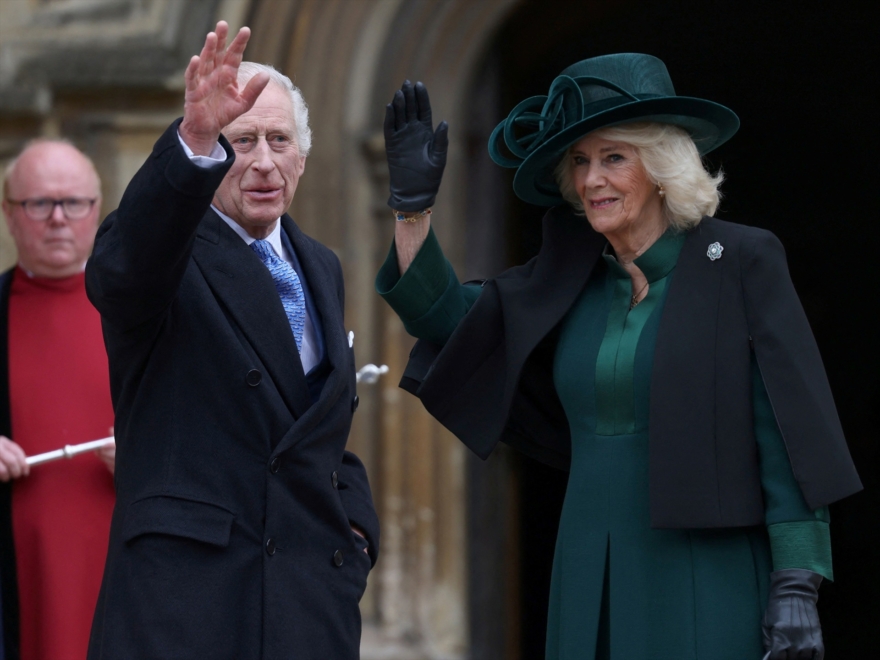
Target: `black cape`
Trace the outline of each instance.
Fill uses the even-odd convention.
[[[764,511],[754,431],[750,377],[752,352],[756,356],[798,482],[808,505],[815,510],[862,489],[845,441],[819,351],[789,275],[783,246],[771,232],[706,217],[686,238],[667,297],[658,333],[652,376],[650,411],[650,490],[652,526],[662,528],[715,528],[763,524]],[[599,259],[606,240],[568,210],[557,207],[544,216],[543,247],[536,258],[484,283],[484,290],[444,347],[420,340],[414,348],[400,386],[418,396],[430,413],[484,459],[500,439],[555,467],[566,469],[570,458],[570,429],[553,384],[552,369],[558,326],[582,290]],[[710,245],[717,242],[723,247],[722,257],[713,261],[706,255]]]

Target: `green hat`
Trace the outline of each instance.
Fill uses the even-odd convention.
[[[495,128],[489,140],[490,157],[499,165],[517,169],[514,180],[514,192],[524,201],[543,206],[559,205],[564,202],[554,176],[554,170],[565,150],[585,135],[600,128],[619,124],[648,121],[678,125],[688,131],[701,154],[706,154],[727,141],[739,128],[739,120],[733,111],[719,104],[701,99],[677,96],[664,63],[654,56],[634,53],[622,53],[591,58],[569,66],[552,82],[548,96],[531,97],[517,105],[506,119]],[[514,158],[503,155],[500,148],[501,139]]]

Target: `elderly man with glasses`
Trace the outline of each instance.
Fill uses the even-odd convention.
[[[106,436],[113,422],[107,362],[99,315],[86,297],[84,268],[96,235],[101,198],[99,178],[91,161],[68,142],[42,139],[27,146],[5,171],[2,208],[18,253],[18,265],[0,276],[0,581],[2,588],[2,638],[0,658],[42,659],[83,658],[86,654],[92,617],[101,582],[114,500],[115,445],[107,446],[96,454],[29,468],[25,457]]]

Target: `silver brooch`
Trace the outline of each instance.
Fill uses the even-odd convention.
[[[719,242],[715,242],[708,247],[707,255],[710,260],[714,261],[720,258],[724,249]]]

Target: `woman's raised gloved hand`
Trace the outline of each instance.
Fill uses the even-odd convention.
[[[438,192],[446,162],[448,142],[448,125],[444,120],[433,130],[431,107],[427,90],[420,81],[413,85],[407,80],[395,94],[391,104],[387,104],[384,125],[386,153],[390,177],[390,196],[387,204],[395,211],[416,212],[432,206]]]
[[[786,569],[771,573],[770,594],[762,623],[764,647],[768,660],[824,660],[824,646],[816,604],[818,599],[818,589],[822,581],[822,576],[811,571],[799,569]]]

